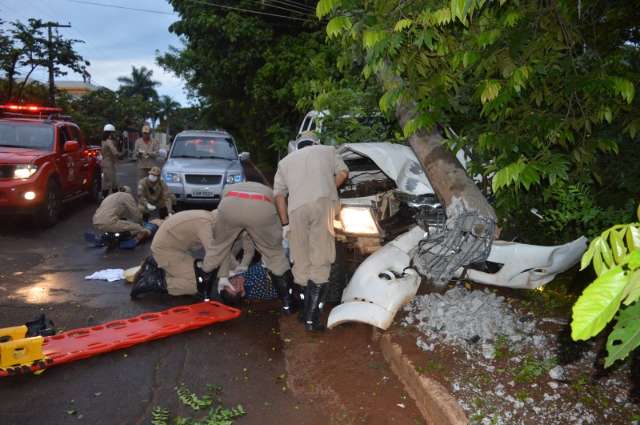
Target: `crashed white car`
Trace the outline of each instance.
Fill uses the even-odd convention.
[[[431,227],[444,223],[445,214],[417,158],[408,146],[388,143],[342,144],[337,150],[350,169],[349,181],[339,190],[342,206],[338,219],[334,222],[337,243],[361,254],[371,254],[356,270],[342,294],[341,304],[331,311],[328,322],[330,328],[349,321],[364,322],[385,330],[390,325],[398,309],[414,297],[422,279],[411,267],[412,254]],[[535,289],[547,284],[558,274],[576,264],[587,247],[587,239],[582,237],[567,244],[558,246],[539,246],[499,240],[495,240],[485,264],[470,265],[457,271],[455,275],[483,284],[514,288]],[[463,165],[466,159],[459,152],[458,158]]]

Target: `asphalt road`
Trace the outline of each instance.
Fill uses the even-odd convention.
[[[198,394],[206,393],[208,385],[222,386],[222,402],[226,405],[242,405],[248,414],[238,424],[327,424],[326,413],[295,396],[286,386],[285,362],[278,330],[278,315],[274,305],[262,304],[246,308],[243,315],[236,320],[46,370],[43,374],[0,379],[0,424],[150,424],[152,411],[157,405],[169,409],[172,415],[192,416],[193,412],[178,401],[175,388],[182,383]],[[117,251],[107,254],[100,250],[86,248],[82,235],[90,227],[95,205],[80,201],[67,206],[60,223],[48,230],[38,230],[29,220],[9,219],[0,224],[0,327],[17,325],[33,319],[43,311],[60,329],[72,329],[137,315],[143,312],[163,310],[172,306],[195,302],[189,297],[152,296],[133,303],[130,299],[128,285],[121,282],[87,281],[83,277],[97,270],[108,268],[127,268],[137,265],[148,253],[148,244],[131,251]],[[135,187],[133,163],[125,163],[120,166],[120,181]]]

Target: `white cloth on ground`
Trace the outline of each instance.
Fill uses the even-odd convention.
[[[124,269],[103,269],[105,270],[100,270],[88,276],[84,276],[86,280],[106,280],[112,282],[119,280],[124,280]]]

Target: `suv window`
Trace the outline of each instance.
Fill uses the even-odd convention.
[[[77,127],[68,125],[66,128],[67,131],[69,136],[69,140],[73,140],[76,141],[81,144],[82,142],[80,135],[79,129]]]
[[[44,124],[26,124],[0,123],[0,146],[24,148],[42,150],[51,150],[53,145],[53,126]]]
[[[234,160],[238,159],[237,152],[232,138],[225,137],[177,136],[172,144],[171,158],[216,158]]]
[[[66,141],[71,140],[65,126],[59,126],[57,132],[58,130],[58,147],[60,152],[64,152],[64,145]]]

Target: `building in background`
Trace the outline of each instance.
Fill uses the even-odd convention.
[[[93,85],[90,80],[86,81],[56,81],[55,84],[57,90],[68,93],[71,96],[75,98],[79,98],[87,94],[100,88],[100,86]]]

